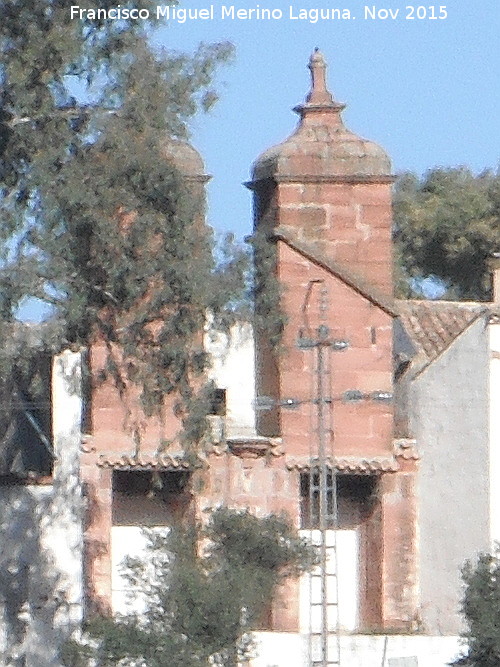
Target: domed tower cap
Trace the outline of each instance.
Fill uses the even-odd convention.
[[[299,125],[291,136],[282,143],[267,150],[254,163],[250,187],[254,187],[256,182],[268,179],[279,181],[287,180],[295,182],[317,181],[346,181],[350,182],[373,181],[393,181],[390,159],[382,148],[373,142],[365,140],[347,129],[343,123],[341,112],[346,106],[335,101],[326,84],[326,64],[323,54],[316,48],[311,55],[308,65],[311,75],[311,88],[306,97],[305,103],[293,108],[300,116]]]
[[[163,142],[163,151],[166,158],[171,161],[183,176],[190,180],[198,180],[204,182],[209,180],[210,176],[206,175],[203,159],[199,153],[192,145],[185,141],[169,138]]]

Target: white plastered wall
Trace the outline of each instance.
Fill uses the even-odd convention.
[[[239,324],[232,327],[228,335],[211,329],[205,333],[205,348],[211,358],[211,367],[209,371],[209,376],[214,382],[218,388],[226,390],[226,416],[225,425],[227,437],[242,437],[255,435],[255,411],[254,407],[255,393],[255,369],[253,332],[250,324]]]
[[[490,361],[489,396],[489,418],[490,464],[490,540],[492,545],[496,542],[500,542],[500,322],[497,318],[489,323]]]
[[[122,526],[112,526],[111,539],[112,580],[112,610],[114,614],[142,614],[146,608],[146,594],[141,587],[135,587],[127,577],[127,558],[136,559],[144,563],[150,560],[148,549],[148,539],[147,534],[141,526]],[[152,533],[168,534],[169,528],[164,525],[147,529]],[[150,571],[152,579],[154,576],[154,569],[151,565]]]
[[[388,667],[411,664],[421,667],[447,667],[460,653],[460,638],[454,637],[388,635],[347,635],[341,637],[341,667]],[[295,633],[261,633],[255,633],[255,645],[254,658],[249,662],[249,667],[304,667],[309,664],[308,651],[308,640],[306,635]]]
[[[82,403],[82,355],[68,350],[55,357],[53,364],[52,387],[53,413],[53,437],[56,456],[54,472],[54,498],[52,506],[56,521],[47,516],[42,523],[44,548],[53,552],[54,562],[61,574],[61,584],[64,588],[65,610],[61,621],[79,625],[82,617],[83,583],[82,563],[83,555],[83,510],[79,462],[80,458]]]
[[[327,562],[327,570],[328,625],[330,631],[334,631],[336,627],[337,612],[339,617],[339,626],[343,631],[352,632],[356,630],[358,624],[359,600],[359,535],[357,530],[326,530]],[[306,634],[310,632],[317,633],[321,632],[321,579],[318,567],[310,573],[306,573],[301,576],[300,587],[300,632]],[[320,530],[301,530],[300,535],[316,545],[320,544]],[[338,574],[338,606],[336,578]],[[337,555],[335,559],[335,550]]]
[[[28,485],[15,484],[0,487],[0,502],[2,506],[0,566],[3,575],[0,608],[2,627],[0,634],[0,665],[17,664],[17,659],[27,667],[59,667],[58,653],[61,643],[79,628],[82,617],[83,590],[82,585],[82,510],[79,466],[81,407],[81,354],[65,351],[54,358],[52,367],[53,445],[55,457],[52,483],[43,485],[32,484]]]
[[[114,614],[140,613],[144,611],[144,603],[140,592],[135,590],[128,580],[125,574],[125,564],[127,558],[143,559],[147,542],[145,535],[140,526],[113,526],[111,533],[111,560],[112,610]]]

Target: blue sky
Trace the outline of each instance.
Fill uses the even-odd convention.
[[[283,10],[283,18],[278,21],[220,19],[222,0],[180,0],[179,7],[206,8],[214,4],[214,20],[188,21],[182,25],[174,21],[155,32],[154,41],[173,50],[193,51],[199,42],[230,41],[237,47],[234,63],[220,71],[218,82],[221,100],[210,114],[197,116],[192,125],[192,143],[204,156],[207,172],[213,176],[208,188],[208,222],[220,232],[232,231],[241,238],[252,231],[251,193],[242,184],[249,179],[252,162],[267,148],[285,139],[296,127],[297,117],[290,109],[303,100],[309,89],[308,58],[316,45],[322,50],[329,65],[327,74],[330,89],[338,101],[348,103],[343,117],[349,129],[382,145],[392,158],[395,173],[406,170],[422,173],[430,167],[467,165],[476,172],[500,166],[500,0],[451,0],[445,5],[448,16],[443,20],[421,19],[407,20],[407,1],[395,0],[365,3],[358,0],[344,0],[330,6],[325,0],[234,0],[237,8],[266,8]],[[288,19],[290,1],[296,16],[301,7],[349,9],[355,20],[310,22]],[[364,6],[400,10],[397,20],[363,20]],[[31,302],[21,309],[22,318],[38,319],[47,311]],[[416,5],[426,8],[427,15],[438,14],[440,5]]]
[[[175,50],[192,50],[200,42],[228,40],[236,45],[234,64],[222,70],[218,78],[221,100],[209,115],[198,117],[193,123],[192,142],[204,157],[208,173],[214,175],[209,187],[209,222],[219,231],[235,231],[240,237],[251,231],[251,196],[241,184],[249,178],[251,164],[263,150],[283,140],[293,131],[297,118],[290,109],[303,100],[309,88],[308,58],[315,45],[321,48],[328,62],[328,81],[335,98],[348,105],[343,117],[350,129],[381,144],[392,157],[395,172],[411,170],[421,173],[430,167],[468,165],[475,171],[498,167],[500,160],[500,87],[498,83],[500,64],[500,4],[498,0],[451,0],[445,5],[448,16],[445,20],[405,19],[408,4],[399,0],[375,3],[346,0],[330,5],[324,0],[291,0],[295,16],[301,7],[333,7],[350,10],[355,20],[323,20],[314,24],[288,18],[290,2],[283,0],[235,0],[237,8],[266,8],[283,10],[283,18],[277,21],[220,19],[222,1],[214,0],[214,19],[171,23],[157,32],[155,41]],[[401,10],[397,20],[363,20],[364,5]],[[210,7],[210,0],[190,0],[179,5],[194,8]],[[439,12],[440,5],[416,5],[425,7],[428,15]]]

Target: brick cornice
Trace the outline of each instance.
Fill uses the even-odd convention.
[[[415,439],[399,438],[393,440],[393,450],[392,454],[373,456],[349,455],[344,456],[326,457],[326,466],[342,474],[374,474],[399,472],[407,461],[417,462],[420,457]],[[319,465],[318,457],[290,457],[286,457],[286,468],[291,471],[308,472]]]
[[[165,470],[192,469],[194,465],[182,455],[160,454],[132,454],[108,453],[99,455],[97,462],[97,466],[101,468],[107,468],[115,470]]]
[[[328,468],[336,470],[339,474],[363,474],[367,475],[398,472],[400,468],[395,456],[388,455],[386,456],[373,456],[369,457],[357,456],[350,456],[328,457],[325,462]],[[291,471],[309,472],[320,464],[318,458],[304,458],[288,458],[286,462],[287,469]]]
[[[277,175],[273,179],[278,183],[343,183],[362,184],[367,183],[371,184],[374,183],[391,184],[395,181],[397,177],[393,175],[354,175],[337,175],[333,176],[329,175],[303,175],[299,176]]]
[[[277,185],[282,183],[293,184],[324,184],[329,183],[333,184],[337,183],[342,184],[390,184],[394,183],[397,177],[394,175],[334,175],[323,175],[311,174],[298,176],[288,175],[273,175],[275,176],[245,182],[244,186],[251,190],[256,190],[262,186]]]

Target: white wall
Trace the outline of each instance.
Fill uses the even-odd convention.
[[[490,502],[490,543],[500,542],[500,322],[496,321],[489,324],[490,362],[489,399],[490,461],[490,478],[489,482]]]
[[[147,566],[148,580],[154,584],[155,576],[155,571],[152,554],[147,550],[148,544],[148,534],[168,535],[170,529],[166,525],[150,527],[146,531],[140,526],[127,526],[121,525],[112,527],[111,538],[111,550],[112,572],[111,578],[112,588],[112,613],[120,615],[143,614],[147,607],[147,597],[148,593],[142,585],[134,585],[127,576],[128,569],[127,564],[127,558],[136,559]]]
[[[327,588],[329,608],[328,613],[328,625],[331,631],[336,628],[336,619],[338,610],[340,627],[346,631],[354,632],[358,624],[359,600],[359,536],[357,530],[326,530],[327,556]],[[311,573],[306,573],[301,576],[300,587],[300,631],[306,635],[311,629],[316,633],[321,632],[321,580],[319,568],[315,568]],[[320,530],[303,530],[299,533],[316,545],[320,545]],[[339,606],[336,605],[337,596],[336,579],[337,573],[339,578],[338,589]],[[335,562],[334,549],[336,549],[337,557]]]
[[[0,523],[0,618],[3,622],[0,634],[0,665],[23,664],[27,667],[55,667],[59,665],[57,657],[59,645],[78,627],[82,616],[82,514],[79,465],[81,398],[80,394],[81,372],[80,354],[67,351],[54,359],[52,378],[53,418],[53,444],[56,456],[52,483],[44,486],[15,484],[8,486],[0,486],[0,502],[2,509]]]
[[[226,389],[226,437],[251,436],[255,434],[255,412],[254,408],[255,392],[255,375],[254,344],[252,327],[248,324],[234,325],[229,334],[209,330],[205,335],[205,349],[211,355],[212,364],[209,375],[218,388]]]
[[[65,351],[55,358],[53,364],[52,390],[53,410],[53,437],[56,456],[54,471],[54,493],[52,506],[53,516],[42,521],[42,546],[53,553],[55,567],[61,572],[61,579],[67,604],[67,621],[77,625],[82,619],[83,585],[82,560],[83,556],[83,504],[81,495],[80,462],[82,402],[81,384],[82,360],[81,354]]]
[[[472,559],[481,551],[488,550],[490,531],[490,489],[488,481],[490,462],[490,449],[488,388],[490,368],[489,336],[487,320],[481,316],[473,323],[431,364],[411,383],[409,397],[411,434],[416,438],[420,454],[418,482],[419,524],[419,573],[421,600],[420,617],[426,632],[431,635],[457,635],[463,629],[463,619],[460,609],[463,586],[461,570],[466,560]]]
[[[417,667],[448,667],[450,662],[460,654],[460,639],[456,637],[439,637],[392,635],[388,636],[368,635],[345,635],[341,639],[340,667],[392,667],[398,658],[417,658]],[[267,633],[261,632],[254,635],[256,642],[254,656],[248,667],[303,667],[308,664],[308,640],[306,635],[293,633]]]
[[[112,610],[114,614],[141,613],[144,609],[144,601],[127,579],[124,572],[126,558],[142,558],[146,547],[146,538],[140,526],[113,526],[111,533],[111,560]]]

